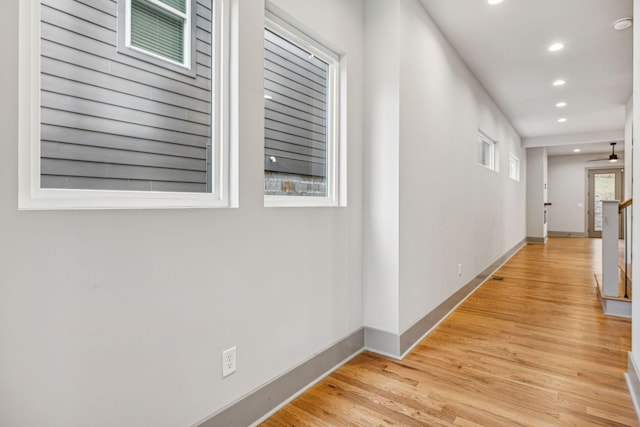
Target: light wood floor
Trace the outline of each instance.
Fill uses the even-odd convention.
[[[401,362],[368,352],[364,352],[320,382],[266,421],[262,426],[376,426],[380,425],[427,426],[639,426],[624,380],[630,343],[630,320],[603,316],[596,294],[593,275],[600,267],[600,241],[595,239],[553,238],[545,245],[528,245],[494,275],[504,277],[503,281],[489,280],[424,340]]]

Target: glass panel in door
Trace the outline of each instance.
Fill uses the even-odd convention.
[[[623,168],[613,168],[609,169],[588,170],[588,236],[593,237],[600,238],[602,233],[603,219],[602,201],[609,200],[622,200],[623,188]]]
[[[594,214],[594,231],[598,232],[602,232],[602,200],[616,200],[616,173],[594,173],[594,196],[593,200],[594,204],[592,207]]]

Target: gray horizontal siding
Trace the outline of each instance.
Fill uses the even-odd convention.
[[[277,162],[272,162],[269,155],[265,155],[264,164],[266,171],[276,172],[305,175],[319,177],[326,177],[326,166],[321,164],[312,163],[308,161],[304,161],[293,159],[284,158],[273,156],[277,158]]]
[[[185,119],[168,117],[163,115],[139,111],[133,108],[122,107],[117,105],[98,102],[80,98],[70,95],[65,95],[43,90],[41,94],[41,103],[42,107],[76,113],[96,117],[100,117],[121,122],[125,122],[160,129],[170,130],[175,132],[208,137],[210,129],[209,125],[204,125],[186,121]],[[114,102],[118,102],[119,94],[113,93]]]
[[[91,60],[97,57],[79,53],[59,45],[43,43],[43,49],[47,49],[49,53],[53,52],[52,57],[64,57],[70,53],[76,58],[77,62],[72,64],[47,57],[42,58],[41,68],[44,76],[51,76],[86,84],[91,86],[122,93],[178,107],[188,112],[193,111],[209,116],[210,102],[193,99],[162,88],[154,87],[144,83],[132,80],[127,76],[118,76],[108,71],[108,62],[104,62],[104,69],[101,69],[101,63]]]
[[[296,146],[315,148],[321,150],[326,150],[326,143],[323,141],[316,141],[277,131],[269,128],[265,129],[265,139],[268,140],[279,141],[285,144]]]
[[[123,137],[146,139],[154,140],[163,143],[186,145],[192,146],[200,148],[205,148],[209,140],[208,137],[186,134],[170,130],[148,127],[136,124],[111,120],[98,117],[87,116],[80,113],[61,111],[43,107],[41,120],[44,125],[58,126],[63,128],[76,129],[91,132],[107,133]],[[45,134],[41,133],[41,139],[47,139]]]
[[[42,140],[41,156],[44,158],[55,159],[63,159],[81,162],[105,163],[134,166],[142,166],[158,168],[164,168],[202,172],[206,172],[206,163],[199,159],[188,158],[169,155],[155,154],[118,149],[119,148],[108,148],[46,141]]]
[[[47,87],[49,93],[65,96],[67,94],[73,94],[73,98],[89,101],[97,103],[101,106],[106,105],[123,108],[151,114],[155,116],[166,117],[171,119],[188,120],[188,123],[200,124],[207,128],[205,134],[207,134],[210,121],[210,115],[188,110],[187,109],[129,94],[125,91],[117,91],[113,88],[107,89],[78,81],[45,74],[43,73],[41,81],[43,86]]]
[[[141,180],[154,181],[152,180],[175,182],[198,183],[202,183],[205,173],[201,173],[193,171],[154,167],[144,167],[116,164],[110,164],[102,162],[98,163],[83,161],[52,159],[42,166],[42,173],[44,176],[48,175],[98,178],[111,179],[109,178],[118,179]]]
[[[264,77],[265,94],[272,99],[265,99],[265,159],[264,166],[266,171],[325,177],[327,169],[327,91],[328,65],[305,51],[268,30],[265,30],[264,57],[265,64]]]
[[[83,145],[99,147],[107,147],[127,151],[146,153],[198,159],[204,158],[206,154],[206,147],[197,147],[179,144],[169,143],[162,141],[138,138],[134,138],[129,135],[116,135],[112,133],[101,133],[94,130],[90,131],[83,130],[76,128],[70,128],[48,125],[42,125],[42,133],[47,135],[54,141],[75,145]]]
[[[69,23],[69,19],[73,19],[78,18],[84,21],[89,25],[97,26],[114,31],[116,30],[112,23],[116,19],[117,13],[117,3],[110,1],[99,1],[88,4],[84,2],[64,0],[40,0],[43,7],[43,19],[58,25]],[[79,32],[75,26],[69,27],[72,31]],[[97,3],[102,3],[104,7],[94,7]],[[59,11],[65,16],[61,16],[54,11]]]
[[[326,158],[326,150],[322,149],[317,149],[304,145],[297,145],[284,142],[277,140],[267,138],[265,141],[269,147],[270,152],[272,149],[274,154],[276,151],[282,152],[286,152],[294,154],[299,154],[303,155],[307,159],[319,159],[317,162],[324,163]]]
[[[181,93],[194,98],[206,100],[205,92],[210,91],[210,79],[194,79],[189,76],[158,66],[153,65],[129,56],[120,54],[116,50],[116,44],[104,43],[89,37],[85,37],[60,27],[51,25],[44,22],[41,27],[42,40],[62,45],[72,49],[69,56],[53,58],[62,60],[66,62],[75,63],[74,57],[77,53],[72,50],[85,53],[98,58],[91,58],[91,61],[101,60],[108,65],[107,71],[119,76],[128,76],[132,80],[142,83],[155,84],[159,87],[166,88],[169,83],[174,92]],[[42,56],[49,57],[49,50],[42,47]]]
[[[41,179],[43,188],[75,188],[80,189],[206,192],[210,173],[207,169],[208,149],[211,142],[211,63],[211,0],[198,0],[196,5],[195,74],[189,75],[124,54],[118,50],[118,3],[112,0],[94,1],[42,0],[41,29],[42,48],[41,107]]]
[[[105,0],[101,1],[91,0],[74,0],[78,3],[80,3],[109,15],[113,16],[117,16],[117,0]],[[50,3],[50,1],[46,1],[46,3]]]
[[[301,92],[291,87],[290,85],[278,83],[270,80],[265,80],[265,91],[271,94],[275,94],[274,99],[280,100],[284,103],[294,106],[304,111],[309,111],[314,112],[320,115],[325,115],[324,111],[326,108],[326,101],[317,99],[310,93]]]

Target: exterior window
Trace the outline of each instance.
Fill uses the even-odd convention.
[[[485,134],[479,130],[477,139],[478,149],[478,164],[488,168],[497,172],[498,170],[496,142],[494,141]]]
[[[21,75],[31,75],[21,81],[20,96],[24,101],[20,111],[20,209],[62,209],[188,207],[221,207],[234,205],[235,177],[231,164],[236,149],[229,132],[230,60],[228,37],[223,35],[231,26],[223,3],[229,0],[129,0],[118,2],[102,2],[91,7],[82,2],[62,2],[54,7],[43,0],[20,1],[21,36]],[[123,22],[114,19],[125,5],[128,9],[131,49],[143,57],[127,54],[114,46],[113,34],[123,33]],[[197,74],[185,75],[183,66],[190,61],[191,36],[197,41]],[[200,26],[190,35],[191,9],[197,6]]]
[[[515,181],[519,181],[520,175],[520,162],[518,158],[514,155],[510,153],[509,162],[509,178]]]
[[[190,67],[191,16],[191,0],[127,0],[127,46],[186,67]]]
[[[264,40],[265,67],[264,72],[265,135],[264,160],[265,181],[264,186],[266,206],[318,205],[339,206],[338,193],[340,172],[338,167],[340,146],[338,123],[340,115],[339,82],[340,59],[336,54],[288,23],[267,12]]]

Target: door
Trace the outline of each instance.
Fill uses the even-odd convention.
[[[622,201],[623,189],[623,168],[617,168],[615,169],[589,170],[588,175],[588,236],[602,238],[602,200],[615,200]],[[622,230],[622,221],[620,221],[620,230]]]

